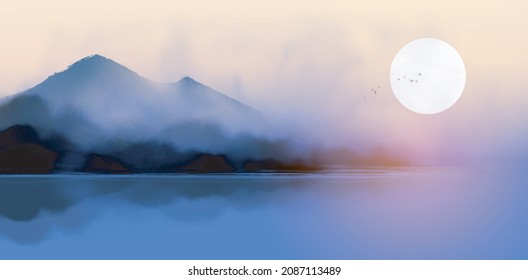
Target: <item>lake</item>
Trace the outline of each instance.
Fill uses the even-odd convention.
[[[270,173],[248,174],[209,174],[103,175],[73,174],[0,176],[0,259],[528,259],[528,174],[521,169],[417,168],[411,169],[376,169],[342,170],[302,174]]]

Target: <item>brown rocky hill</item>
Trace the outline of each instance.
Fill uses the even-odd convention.
[[[56,152],[44,146],[38,137],[36,132],[30,126],[17,125],[0,132],[0,173],[5,174],[43,174],[52,172],[54,169],[54,164],[58,156]]]

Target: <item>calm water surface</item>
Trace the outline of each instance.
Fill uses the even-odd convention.
[[[163,175],[136,175],[114,176],[76,174],[35,176],[0,176],[0,258],[7,259],[528,259],[528,176],[523,170],[467,169],[439,169],[365,170],[347,170],[307,174]]]

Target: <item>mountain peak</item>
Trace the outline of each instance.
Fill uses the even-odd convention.
[[[185,76],[177,82],[175,84],[179,86],[187,89],[200,88],[210,88],[205,85],[199,82],[188,76]]]
[[[109,60],[109,59],[99,54],[94,54],[87,56],[79,60],[78,62],[88,60]]]
[[[88,56],[81,59],[72,64],[64,71],[57,73],[50,78],[56,79],[60,78],[64,78],[77,80],[81,79],[99,77],[106,80],[117,79],[120,77],[140,76],[138,74],[113,60],[98,54],[94,54],[89,56]]]
[[[68,69],[75,68],[73,67],[86,66],[91,68],[94,67],[100,67],[104,65],[112,65],[110,64],[117,65],[123,67],[123,66],[116,62],[101,55],[97,54],[93,54],[93,55],[88,56],[81,59],[69,66]]]
[[[123,90],[125,89],[130,90],[133,88],[142,88],[151,82],[147,79],[142,77],[137,73],[118,63],[113,60],[98,54],[94,54],[83,58],[70,65],[65,71],[57,72],[43,82],[30,90],[36,91],[55,92],[53,95],[61,96],[57,92],[70,95],[78,92],[82,89],[89,87],[105,87],[111,91]]]
[[[200,84],[200,83],[188,76],[186,76],[182,78],[178,83],[181,83],[187,85]]]

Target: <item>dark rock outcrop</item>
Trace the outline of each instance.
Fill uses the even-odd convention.
[[[244,170],[248,172],[282,171],[285,172],[310,172],[320,170],[316,166],[312,166],[305,164],[301,162],[297,162],[285,163],[270,159],[270,160],[251,161],[251,160],[247,161],[244,165]]]
[[[232,172],[236,169],[227,161],[225,157],[221,156],[213,155],[201,155],[187,164],[182,167],[181,170],[186,172],[209,173],[217,173]]]
[[[15,125],[1,132],[0,133],[0,151],[9,149],[17,145],[22,144],[28,143],[39,144],[40,142],[38,138],[37,134],[32,127],[28,126],[20,125]]]
[[[57,153],[43,145],[33,128],[29,126],[17,125],[0,132],[0,174],[43,174],[52,172],[54,169],[54,164],[57,158]]]
[[[38,144],[26,143],[17,145],[6,150],[0,151],[0,173],[5,174],[44,174],[52,172],[54,168],[54,163],[57,158],[57,153]]]
[[[0,174],[42,174],[57,171],[79,171],[93,173],[106,173],[111,174],[137,172],[164,172],[223,173],[239,171],[252,172],[305,172],[318,171],[317,167],[299,161],[293,162],[282,162],[270,159],[257,161],[251,160],[244,162],[231,162],[223,155],[199,154],[193,158],[189,155],[185,156],[175,153],[168,153],[166,149],[147,149],[141,151],[157,155],[169,155],[171,159],[178,158],[170,163],[162,162],[152,156],[152,161],[147,161],[145,166],[133,166],[126,160],[139,151],[132,149],[124,154],[111,156],[100,154],[84,154],[80,152],[59,149],[62,143],[48,139],[44,143],[31,126],[17,125],[0,132]],[[142,156],[144,160],[149,157]]]
[[[128,173],[131,171],[120,162],[118,160],[108,156],[93,154],[91,154],[82,170],[83,172],[102,173]]]

